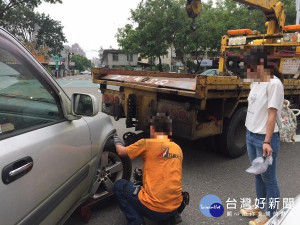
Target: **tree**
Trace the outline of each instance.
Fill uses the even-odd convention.
[[[116,36],[119,44],[125,52],[130,53],[138,52],[143,57],[159,57],[165,54],[169,46],[174,46],[177,55],[185,66],[190,62],[188,68],[191,73],[192,66],[195,73],[200,67],[200,62],[199,58],[203,58],[204,55],[213,56],[218,56],[221,43],[222,36],[226,34],[228,30],[247,28],[258,31],[262,33],[266,33],[265,26],[266,19],[262,10],[254,9],[250,10],[246,4],[241,4],[233,0],[220,0],[216,2],[216,6],[213,8],[213,1],[211,0],[204,4],[201,12],[195,20],[196,29],[193,33],[189,27],[191,20],[187,16],[185,9],[186,0],[146,0],[140,2],[136,10],[131,10],[131,17],[132,23],[127,25],[123,28],[119,29]],[[290,0],[283,0],[287,11],[287,15],[286,24],[293,24],[295,20],[295,3]],[[188,58],[191,52],[196,60],[197,58],[197,66],[193,66],[193,58]]]
[[[217,2],[217,7],[212,7],[213,2],[209,1],[207,4],[203,3],[203,9],[196,19],[196,31],[192,32],[189,25],[191,21],[187,16],[185,9],[186,0],[165,0],[161,1],[155,0],[148,0],[140,3],[136,10],[131,10],[131,15],[132,24],[128,24],[123,28],[119,30],[116,36],[119,44],[125,52],[129,53],[138,52],[144,57],[159,57],[167,53],[168,46],[175,46],[176,55],[181,58],[182,63],[186,65],[188,61],[192,61],[188,57],[189,53],[193,53],[196,59],[203,57],[205,54],[212,55],[217,55],[219,51],[221,38],[226,33],[228,29],[243,28],[249,27],[249,20],[252,21],[252,28],[258,24],[256,17],[259,18],[256,14],[260,12],[254,11],[249,13],[246,7],[237,3],[232,0],[221,1]],[[200,61],[197,61],[198,67],[195,72],[200,69]],[[261,14],[261,20],[264,20],[263,14]],[[237,16],[242,18],[236,21]]]
[[[123,51],[128,54],[136,53],[137,52],[141,54],[141,57],[150,59],[154,57],[158,57],[159,61],[159,70],[162,71],[161,56],[167,54],[167,50],[169,46],[166,40],[167,34],[165,29],[166,23],[165,25],[167,15],[166,11],[167,11],[170,4],[171,0],[149,0],[147,1],[141,1],[138,6],[136,10],[131,10],[131,16],[132,24],[128,24],[123,28],[118,30],[118,33],[116,34],[117,40]]]
[[[286,11],[286,20],[285,24],[287,25],[291,25],[295,24],[296,18],[296,1],[294,0],[282,0],[282,1],[285,5],[284,4]]]
[[[167,11],[168,15],[166,16],[166,20],[165,24],[166,24],[165,30],[168,35],[166,38],[168,44],[171,45],[175,46],[175,50],[176,56],[180,57],[181,61],[185,67],[188,60],[186,56],[190,53],[190,49],[186,48],[189,43],[190,35],[192,35],[192,31],[190,29],[189,25],[190,21],[185,10],[185,5],[186,1],[184,0],[173,0],[169,7],[169,10]]]
[[[47,46],[49,49],[49,54],[52,55],[60,55],[61,50],[64,48],[63,43],[67,41],[67,40],[62,30],[64,28],[63,27],[59,21],[56,21],[50,18],[49,15],[41,14],[37,14],[39,19],[38,18],[38,23],[37,23],[39,27],[36,37],[35,37],[37,45],[40,47],[43,46]]]
[[[85,57],[81,55],[73,55],[71,59],[72,62],[75,62],[75,69],[81,71],[83,71],[87,69],[87,68],[91,68],[91,61],[89,60]]]
[[[55,3],[62,3],[62,0],[3,0],[1,1],[0,2],[0,20],[3,20],[6,14],[10,12],[9,11],[14,9],[18,7],[26,7],[32,9],[36,7],[42,3],[42,2]]]
[[[14,9],[9,10],[9,12],[5,15],[4,20],[0,21],[0,25],[3,27],[15,36],[27,46],[32,46],[32,50],[40,51],[46,48],[48,49],[47,53],[49,56],[56,55],[60,55],[60,53],[63,48],[63,43],[67,41],[62,29],[63,29],[59,21],[52,20],[48,15],[36,13],[30,8],[23,6],[21,6]]]

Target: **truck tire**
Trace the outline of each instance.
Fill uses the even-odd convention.
[[[120,157],[116,152],[116,150],[112,140],[109,140],[105,147],[103,152],[101,156],[100,164],[97,170],[95,180],[93,184],[92,191],[94,194],[93,198],[96,199],[100,198],[104,200],[104,199],[113,195],[113,186],[117,180],[122,179],[130,180],[132,172],[132,165],[131,161],[129,157]]]
[[[247,108],[246,107],[242,107],[236,111],[230,119],[225,119],[223,123],[223,130],[222,134],[217,136],[218,141],[220,150],[221,153],[232,158],[236,158],[246,153],[246,134],[245,121],[247,112]]]

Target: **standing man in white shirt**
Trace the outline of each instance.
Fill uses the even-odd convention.
[[[273,216],[276,210],[280,195],[276,172],[277,157],[280,147],[279,129],[276,121],[280,114],[284,98],[284,90],[282,82],[282,76],[274,65],[269,65],[267,58],[267,47],[263,46],[251,46],[250,51],[245,52],[244,59],[245,64],[247,67],[247,78],[250,78],[252,82],[251,89],[248,99],[248,109],[246,119],[246,126],[247,130],[246,139],[248,155],[251,163],[256,157],[264,157],[273,156],[273,163],[268,167],[267,171],[261,174],[255,175],[256,197],[258,201],[258,208],[253,206],[247,209],[241,209],[240,214],[247,216],[261,214],[258,218],[249,222],[249,225],[263,225]]]

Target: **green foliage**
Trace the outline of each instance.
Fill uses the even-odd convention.
[[[282,0],[282,1],[285,5],[284,4],[286,11],[286,20],[285,24],[287,25],[291,25],[295,24],[296,20],[296,1],[294,0]]]
[[[37,44],[39,46],[46,46],[50,49],[49,52],[50,55],[60,55],[61,50],[64,48],[63,43],[67,41],[65,36],[62,30],[64,28],[63,27],[59,21],[56,21],[50,18],[49,15],[41,14],[37,14],[38,18],[38,23],[39,27],[40,27],[36,36]]]
[[[91,61],[89,60],[85,57],[81,55],[73,55],[71,59],[72,62],[75,62],[75,69],[81,71],[83,71],[89,68],[91,68]]]
[[[222,1],[218,1],[216,4],[216,7],[212,7],[212,1],[210,1],[206,4],[203,4],[203,9],[201,13],[196,20],[196,25],[197,29],[191,37],[190,43],[192,43],[191,49],[195,45],[194,47],[201,56],[205,52],[210,56],[217,56],[219,52],[221,41],[222,36],[226,34],[228,30],[248,28],[253,30],[257,30],[261,32],[265,32],[264,24],[265,22],[265,18],[262,12],[258,10],[249,10],[245,5],[235,2],[231,0],[226,0]]]
[[[35,24],[37,24],[38,19],[37,15],[33,12],[33,9],[26,7],[22,6],[18,7],[19,8],[9,10],[6,14],[3,20],[0,20],[0,25],[11,33],[17,38],[21,41],[25,42],[29,42],[34,38],[34,34]]]
[[[166,41],[167,34],[165,29],[166,23],[167,12],[170,0],[150,0],[146,1],[141,1],[138,6],[136,10],[131,10],[131,19],[133,24],[128,24],[123,28],[118,30],[118,32],[116,35],[117,40],[123,51],[128,54],[139,52],[143,58],[147,58],[156,57],[160,58],[160,56],[167,54],[167,50],[169,45]]]
[[[18,7],[25,7],[31,9],[35,8],[43,2],[54,3],[62,3],[62,0],[24,0],[12,0],[8,1],[8,0],[6,1],[0,1],[0,20],[3,20],[7,13],[9,13],[11,9],[12,10]]]
[[[59,21],[52,20],[48,15],[36,13],[30,8],[24,6],[20,6],[10,10],[5,14],[4,19],[0,21],[0,25],[11,33],[28,46],[29,44],[34,46],[34,49],[38,51],[46,47],[48,50],[46,54],[53,55],[60,55],[60,53],[63,48],[63,43],[67,41],[64,34],[62,30],[63,28]]]
[[[147,71],[159,71],[158,67],[154,65],[155,66],[150,66],[145,68],[144,70]]]
[[[15,36],[27,46],[32,46],[31,50],[35,50],[38,52],[42,52],[44,56],[60,55],[60,52],[63,48],[63,43],[67,41],[64,34],[62,30],[63,28],[59,21],[52,20],[48,15],[35,13],[33,9],[43,2],[56,3],[62,3],[62,0],[15,0],[13,1],[0,1],[0,25],[11,33]]]
[[[199,72],[200,62],[195,65],[192,60],[201,58],[205,55],[210,56],[218,56],[222,37],[228,30],[248,28],[252,30],[256,30],[262,33],[266,33],[265,26],[266,19],[264,14],[261,10],[255,9],[250,10],[247,5],[238,3],[233,0],[217,0],[214,7],[212,2],[214,1],[210,0],[206,3],[202,3],[202,11],[195,20],[195,25],[197,29],[193,32],[190,28],[191,19],[188,18],[185,9],[186,0],[142,0],[135,10],[131,10],[131,24],[127,24],[124,28],[119,29],[116,35],[118,43],[126,53],[140,53],[142,57],[147,58],[156,57],[160,59],[160,56],[165,55],[169,46],[175,46],[176,56],[180,58],[184,66],[187,66],[189,71]],[[296,15],[295,4],[295,0],[283,0],[287,13],[286,24],[294,24]],[[189,53],[193,53],[194,58],[189,57]],[[162,68],[161,63],[157,68]]]
[[[161,71],[169,72],[170,70],[170,68],[168,64],[162,64],[161,66],[161,70],[160,69],[160,65],[158,64],[156,65],[155,65],[147,67],[144,68],[145,71]]]

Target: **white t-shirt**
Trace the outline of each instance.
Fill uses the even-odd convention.
[[[246,118],[246,122],[245,124],[248,130],[254,133],[266,134],[266,127],[268,116],[268,108],[277,108],[277,119],[279,118],[284,99],[284,88],[282,82],[278,78],[274,76],[274,78],[269,80],[271,82],[253,82],[251,85],[251,89],[250,93],[248,97],[248,109]],[[279,131],[277,123],[275,123],[275,127],[274,132],[278,132]]]

